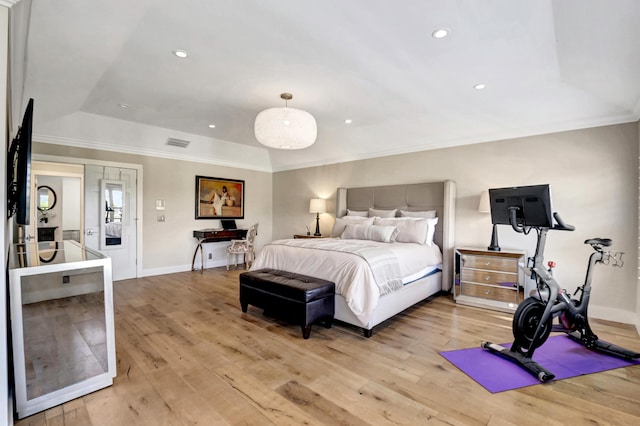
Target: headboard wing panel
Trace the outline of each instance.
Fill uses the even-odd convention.
[[[351,188],[338,188],[336,204],[336,217],[341,217],[345,215],[347,210],[366,211],[370,208],[381,209],[399,209],[412,211],[435,210],[439,219],[434,240],[441,247],[443,254],[443,290],[450,290],[452,282],[452,269],[455,228],[455,205],[456,189],[455,182],[448,180],[437,182],[369,187]]]

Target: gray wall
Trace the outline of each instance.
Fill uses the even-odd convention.
[[[58,227],[55,231],[55,240],[62,240],[62,223],[65,212],[62,206],[63,205],[62,201],[64,196],[62,188],[63,180],[61,176],[38,176],[36,171],[32,172],[37,176],[37,181],[38,187],[43,186],[49,186],[56,194],[56,203],[53,209],[47,212],[47,222],[41,221],[40,220],[43,215],[38,213],[35,215],[37,222],[35,223],[35,227]],[[31,232],[35,234],[38,231],[32,230]],[[37,197],[36,199],[36,205],[38,204]]]
[[[456,244],[486,247],[490,240],[491,226],[489,215],[477,212],[480,193],[487,188],[544,183],[551,184],[555,210],[578,229],[574,232],[552,232],[547,247],[547,258],[557,261],[556,277],[571,292],[582,281],[590,248],[582,244],[585,239],[598,236],[613,238],[615,249],[627,252],[625,268],[600,266],[596,269],[591,312],[593,316],[628,323],[637,323],[638,297],[636,286],[638,223],[638,154],[640,142],[638,122],[604,127],[422,152],[274,173],[261,172],[173,160],[36,143],[34,153],[142,164],[144,169],[143,268],[149,274],[182,270],[190,263],[195,243],[190,230],[216,226],[218,221],[196,221],[193,217],[194,178],[196,174],[246,180],[246,225],[260,221],[258,248],[275,238],[287,238],[315,227],[315,215],[308,212],[310,198],[327,198],[329,213],[321,215],[321,232],[327,235],[332,229],[336,187],[366,186],[452,179],[457,182],[456,220]],[[534,235],[522,236],[505,227],[499,227],[500,247],[524,249],[531,252],[535,246]],[[165,223],[156,222],[155,199],[166,200]]]
[[[488,188],[547,183],[551,184],[554,210],[559,212],[566,222],[576,226],[576,232],[552,232],[548,239],[546,257],[557,262],[555,275],[563,286],[572,292],[584,278],[587,257],[591,249],[583,244],[584,239],[595,237],[608,237],[614,240],[613,248],[627,253],[624,269],[601,265],[595,271],[591,310],[592,316],[630,323],[635,323],[638,302],[636,270],[637,266],[638,208],[638,167],[639,123],[626,124],[407,154],[276,173],[273,180],[274,204],[274,238],[284,238],[306,231],[305,226],[314,224],[314,215],[308,213],[309,198],[329,198],[329,214],[321,215],[321,232],[329,235],[333,222],[336,187],[368,186],[453,179],[457,183],[456,222],[456,244],[485,247],[489,244],[491,232],[490,216],[477,212],[480,193]],[[502,225],[499,229],[500,247],[535,250],[535,235],[523,236]]]
[[[256,243],[258,247],[271,240],[272,208],[272,186],[271,173],[167,159],[69,147],[58,145],[35,143],[33,149],[34,154],[138,164],[143,165],[143,211],[142,215],[143,225],[142,237],[143,251],[143,275],[150,275],[180,271],[190,267],[192,257],[197,241],[191,234],[194,229],[212,228],[219,227],[219,220],[195,220],[195,176],[200,175],[245,180],[245,220],[237,220],[238,225],[247,227],[256,222],[260,223],[260,231]],[[165,200],[165,210],[161,212],[155,210],[157,199]],[[164,214],[165,222],[157,222],[157,214]]]

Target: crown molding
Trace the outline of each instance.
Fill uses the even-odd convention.
[[[214,157],[199,155],[188,155],[94,141],[38,134],[33,135],[34,141],[59,145],[106,151],[208,164],[271,173],[301,169],[376,158],[467,145],[536,136],[619,124],[638,121],[640,114],[640,100],[633,112],[625,115],[601,118],[597,120],[579,120],[561,123],[551,123],[534,131],[528,131],[521,129],[491,134],[470,138],[442,141],[399,148],[385,149],[372,152],[332,157],[293,164],[281,165],[274,165],[272,160],[271,167],[262,167],[234,161],[224,161]]]
[[[0,0],[0,6],[4,6],[8,8],[10,8],[19,2],[21,0]]]
[[[198,155],[199,156],[172,153],[135,147],[78,139],[67,138],[40,134],[33,134],[33,141],[51,144],[106,151],[145,156],[208,164],[271,173],[273,169],[249,165],[244,163],[227,161],[220,161],[220,159]]]
[[[343,155],[339,157],[327,158],[288,165],[272,165],[273,173],[306,168],[317,167],[348,162],[365,160],[396,155],[408,154],[439,149],[451,148],[460,146],[539,136],[549,134],[583,130],[592,128],[636,122],[640,120],[640,110],[639,112],[617,116],[606,117],[594,120],[575,120],[570,122],[554,123],[539,127],[535,131],[526,129],[517,129],[507,132],[500,132],[469,138],[461,138],[437,141],[432,143],[386,149],[364,153],[357,153],[349,155]],[[640,109],[640,100],[637,105],[637,109]]]

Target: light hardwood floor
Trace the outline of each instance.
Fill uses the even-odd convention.
[[[113,386],[21,420],[16,425],[206,425],[329,424],[362,425],[366,424],[555,425],[607,424],[624,425],[640,424],[640,365],[495,394],[491,394],[439,355],[439,351],[475,347],[483,340],[506,342],[511,341],[511,315],[476,308],[457,306],[446,295],[415,306],[377,328],[369,340],[356,328],[339,324],[330,329],[314,326],[309,340],[302,340],[300,328],[263,316],[262,311],[251,306],[246,314],[241,313],[238,298],[238,272],[218,268],[197,272],[189,272],[116,282],[114,286],[118,375]],[[594,320],[594,328],[601,338],[638,351],[640,339],[633,326]]]

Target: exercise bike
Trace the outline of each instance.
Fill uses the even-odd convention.
[[[544,252],[547,234],[550,230],[573,231],[574,227],[563,222],[558,213],[553,213],[554,220],[539,218],[546,216],[546,210],[550,210],[550,200],[522,196],[501,198],[507,203],[499,208],[506,209],[509,223],[516,232],[527,234],[533,229],[537,232],[537,242],[535,255],[529,259],[525,271],[537,284],[536,289],[532,290],[530,296],[518,305],[513,318],[512,327],[514,341],[509,349],[491,342],[483,342],[481,346],[493,353],[515,362],[543,382],[551,380],[556,376],[533,360],[534,351],[544,344],[551,332],[564,332],[571,338],[589,349],[630,360],[640,358],[640,353],[623,348],[599,339],[590,327],[588,317],[588,307],[591,291],[591,275],[594,266],[599,263],[616,267],[623,267],[622,252],[610,251],[605,250],[611,245],[611,239],[595,238],[584,241],[595,250],[589,258],[584,284],[576,289],[573,296],[580,292],[579,299],[572,298],[557,282],[553,276],[553,261],[544,266]],[[530,193],[532,187],[510,188],[510,191]],[[527,206],[533,217],[529,221],[539,225],[527,226]],[[527,202],[537,203],[539,208],[532,208]],[[558,318],[558,324],[553,324],[553,318]]]

